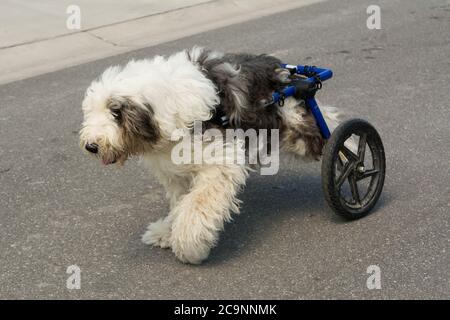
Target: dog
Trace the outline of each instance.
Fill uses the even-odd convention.
[[[112,66],[90,85],[81,104],[84,118],[80,132],[80,147],[107,165],[115,163],[122,165],[129,157],[138,156],[165,188],[171,211],[163,218],[150,224],[142,239],[145,244],[171,249],[178,259],[185,263],[198,264],[207,258],[211,250],[216,244],[224,223],[230,221],[232,213],[238,213],[240,203],[237,196],[245,184],[250,172],[258,166],[233,162],[219,163],[189,163],[177,164],[172,161],[174,149],[179,142],[173,135],[181,131],[195,142],[194,123],[202,123],[201,135],[210,129],[222,132],[229,129],[254,130],[274,130],[278,131],[279,151],[283,157],[290,157],[296,160],[319,160],[325,142],[313,116],[299,96],[286,98],[282,107],[276,104],[270,104],[272,93],[282,88],[292,80],[289,71],[281,67],[281,60],[269,55],[226,54],[200,47],[196,47],[173,54],[169,57],[157,56],[151,59],[133,60],[123,67]],[[328,124],[333,129],[339,122],[337,109],[328,107],[321,109]],[[222,143],[224,148],[236,147],[247,148],[249,144],[237,138]],[[200,141],[203,147],[213,142],[207,139]]]

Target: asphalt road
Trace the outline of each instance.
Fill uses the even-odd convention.
[[[0,87],[0,298],[211,298],[215,299],[254,298],[294,299],[311,298],[450,298],[450,196],[449,179],[450,7],[449,1],[433,0],[377,1],[382,10],[382,30],[368,30],[366,8],[373,1],[330,1],[205,33],[154,47],[90,63]],[[341,108],[351,117],[365,117],[378,128],[384,142],[387,158],[387,175],[383,195],[373,214],[359,221],[346,222],[333,214],[326,204],[321,190],[320,163],[284,170],[274,177],[253,176],[241,198],[244,202],[241,215],[229,224],[207,262],[200,266],[185,265],[177,261],[170,251],[146,246],[139,240],[148,223],[161,217],[169,210],[161,187],[134,160],[121,169],[103,167],[83,154],[78,147],[78,132],[81,121],[81,102],[85,88],[106,66],[125,62],[130,59],[174,52],[196,44],[221,50],[274,53],[287,62],[330,66],[335,72],[335,78],[325,84],[319,97],[321,101]],[[74,263],[81,268],[81,290],[66,289],[66,268]],[[381,290],[369,290],[366,286],[368,265],[378,265],[381,270]]]

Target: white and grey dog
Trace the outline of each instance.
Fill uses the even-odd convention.
[[[123,67],[110,67],[87,89],[82,106],[84,120],[80,134],[81,146],[106,164],[118,163],[123,164],[130,156],[139,156],[165,188],[170,205],[170,211],[167,216],[149,225],[142,239],[144,243],[171,249],[182,262],[197,264],[208,257],[210,250],[216,243],[225,222],[231,220],[231,213],[239,213],[238,192],[245,184],[251,166],[240,163],[198,163],[176,164],[171,159],[172,150],[177,143],[172,136],[180,128],[193,135],[194,122],[202,121],[205,128],[225,129],[279,129],[279,148],[281,153],[304,159],[320,159],[324,141],[311,113],[304,106],[304,101],[296,98],[287,98],[283,107],[266,104],[274,91],[284,86],[289,79],[277,58],[268,55],[224,54],[198,47],[166,57],[158,56],[152,59],[132,61]],[[327,108],[322,111],[330,126],[335,128],[337,121],[335,109]],[[225,123],[218,121],[224,116],[229,120]],[[233,143],[243,145],[236,138]]]

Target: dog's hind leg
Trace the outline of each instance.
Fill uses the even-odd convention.
[[[236,197],[237,193],[244,184],[248,174],[245,166],[235,165],[221,165],[219,166],[202,166],[194,176],[192,185],[189,193],[182,197],[170,214],[175,217],[172,226],[171,246],[173,251],[180,260],[187,263],[198,264],[208,257],[211,248],[215,245],[218,238],[218,234],[223,228],[225,222],[231,219],[230,212],[239,212],[239,201]]]
[[[321,133],[311,112],[305,106],[303,101],[298,101],[292,98],[287,100],[283,108],[281,108],[283,121],[280,134],[280,147],[281,151],[298,156],[306,160],[319,160],[322,154],[322,151],[325,141],[322,137]]]

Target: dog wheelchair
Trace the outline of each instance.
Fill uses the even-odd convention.
[[[365,120],[357,119],[348,120],[342,123],[331,133],[315,99],[315,95],[322,87],[322,82],[330,79],[333,75],[331,70],[311,66],[282,64],[282,68],[287,69],[295,79],[286,85],[283,89],[273,93],[271,104],[277,103],[281,107],[284,103],[284,99],[291,96],[302,98],[313,115],[326,143],[324,147],[321,167],[322,185],[325,198],[330,207],[339,215],[347,219],[358,219],[368,214],[380,197],[384,183],[385,175],[385,157],[384,148],[380,136],[374,127]],[[352,150],[352,145],[357,146],[357,150]]]

